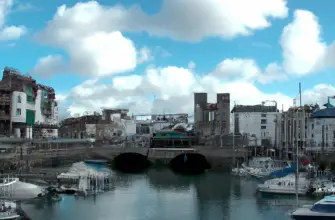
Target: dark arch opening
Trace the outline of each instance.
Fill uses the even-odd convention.
[[[196,153],[184,153],[186,154],[181,154],[172,159],[169,164],[170,167],[174,172],[184,174],[200,174],[211,168],[211,167],[206,158],[204,155]]]
[[[130,153],[124,153],[120,154],[114,158],[112,165],[113,168],[122,172],[131,173],[143,172],[151,166],[151,162],[148,160],[146,156],[142,155],[143,154],[128,152]]]

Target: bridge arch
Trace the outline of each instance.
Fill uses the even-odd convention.
[[[126,153],[121,153],[116,156],[113,160],[112,166],[116,169],[123,172],[132,173],[141,172],[149,168],[152,164],[148,159],[147,156],[140,153],[134,152],[124,152]]]
[[[207,170],[211,168],[211,166],[208,162],[205,156],[199,153],[193,152],[189,152],[181,154],[180,154],[175,157],[169,162],[169,166],[173,171],[177,173],[188,174],[200,174]]]

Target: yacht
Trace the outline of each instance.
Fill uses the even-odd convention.
[[[44,194],[44,190],[43,188],[33,184],[19,181],[19,178],[0,178],[0,197],[4,199],[17,200],[25,200],[43,196]]]
[[[260,161],[259,165],[260,167],[253,166],[251,167],[245,167],[245,169],[248,174],[257,178],[262,178],[270,176],[272,173],[283,169],[285,168],[289,168],[290,166],[290,164],[286,161],[279,161],[271,160],[267,160],[265,161]]]
[[[258,189],[259,191],[264,193],[279,194],[296,194],[296,179],[295,174],[290,174],[290,175],[280,178],[271,179],[266,181],[262,184],[258,184]],[[302,173],[300,175],[299,173],[298,186],[298,194],[301,195],[306,195],[310,189],[311,183],[311,182],[307,177],[306,179],[306,174]]]
[[[327,196],[321,200],[315,203],[314,205],[310,206],[302,206],[304,207],[298,209],[291,214],[291,218],[297,220],[335,220],[335,196]]]

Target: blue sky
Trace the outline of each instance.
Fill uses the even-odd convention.
[[[232,100],[240,104],[257,104],[264,100],[276,100],[287,109],[298,94],[298,83],[303,82],[303,103],[325,102],[328,95],[335,95],[333,68],[335,54],[332,45],[334,33],[332,22],[335,18],[335,1],[326,0],[321,4],[312,0],[256,0],[252,3],[243,0],[225,1],[221,0],[149,1],[139,1],[135,10],[133,1],[108,1],[88,2],[66,1],[66,9],[61,13],[59,2],[38,0],[24,1],[3,0],[8,4],[0,10],[0,19],[1,31],[12,25],[22,28],[22,32],[11,35],[0,41],[1,58],[0,67],[10,66],[29,73],[41,83],[54,87],[65,114],[73,114],[97,110],[103,107],[129,107],[133,113],[166,112],[193,112],[192,93],[199,91],[207,91],[212,102],[215,92],[231,92]],[[1,13],[5,18],[1,25]],[[58,9],[59,16],[54,17]],[[271,63],[273,68],[267,69]]]

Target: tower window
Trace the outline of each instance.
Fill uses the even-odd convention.
[[[21,103],[21,96],[19,96],[21,95],[17,96],[17,102],[20,103]]]
[[[21,110],[22,109],[18,108],[16,110],[16,115],[19,116],[21,115]]]

